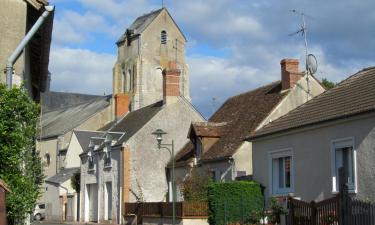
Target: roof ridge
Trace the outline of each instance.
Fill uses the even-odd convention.
[[[292,125],[282,128],[271,128],[274,126],[284,123],[288,120],[288,117],[293,118],[298,118],[299,113],[305,114],[307,109],[310,112],[323,110],[320,108],[311,108],[318,104],[323,107],[331,104],[323,101],[334,99],[337,94],[347,93],[348,88],[352,89],[354,87],[360,87],[359,85],[364,82],[363,78],[358,81],[359,78],[366,76],[371,76],[374,74],[367,71],[374,70],[375,73],[375,67],[368,67],[363,69],[362,69],[351,75],[346,78],[340,82],[334,87],[313,98],[305,103],[297,107],[286,114],[282,116],[258,130],[247,136],[247,138],[254,137],[262,136],[286,130],[291,129],[297,128],[301,126],[307,126],[312,124],[318,121],[325,121],[329,120],[333,118],[340,118],[340,116],[335,115],[331,115],[331,117],[321,119],[317,118],[313,121],[305,122],[296,126]],[[356,111],[346,115],[354,115],[359,113],[361,111]],[[337,103],[338,104],[343,105],[343,102]]]
[[[266,88],[268,86],[274,85],[274,84],[282,82],[279,80],[276,81],[274,81],[270,83],[266,84],[263,85],[254,89],[246,91],[242,93],[229,97],[227,100],[237,97],[248,94],[252,92],[258,91],[259,90],[263,88]]]

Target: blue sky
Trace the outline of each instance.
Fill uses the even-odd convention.
[[[309,52],[315,54],[320,64],[316,76],[338,82],[364,67],[375,66],[375,0],[334,0],[330,1],[320,0],[313,1],[301,0],[194,0],[185,1],[177,0],[164,0],[164,3],[188,39],[187,52],[187,62],[190,68],[191,92],[193,103],[207,117],[229,97],[271,82],[280,79],[280,60],[284,58],[296,58],[303,62],[304,49],[302,36],[298,35],[292,36],[287,35],[298,30],[301,23],[301,17],[291,12],[292,8],[307,13]],[[116,57],[116,41],[136,17],[161,7],[161,1],[149,0],[49,0],[56,8],[50,63],[50,70],[52,74],[51,90],[96,94],[111,94],[112,70]],[[301,71],[305,65],[300,65]],[[215,98],[215,103],[211,102]]]

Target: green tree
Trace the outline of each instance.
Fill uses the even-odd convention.
[[[332,82],[325,78],[323,78],[322,81],[322,85],[328,90],[334,87],[335,87],[335,83]]]
[[[207,194],[208,186],[212,181],[208,172],[209,171],[205,172],[199,171],[195,168],[193,168],[189,176],[183,181],[181,190],[185,201],[195,202],[200,201],[207,201]]]
[[[21,224],[27,214],[32,212],[34,206],[40,194],[40,186],[43,182],[42,167],[41,160],[38,153],[35,148],[35,140],[37,129],[39,114],[39,106],[31,100],[22,88],[16,88],[8,89],[3,85],[0,84],[0,174],[0,178],[4,180],[12,191],[6,195],[7,218],[9,224]]]

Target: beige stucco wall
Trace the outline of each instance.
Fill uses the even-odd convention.
[[[71,138],[67,152],[67,153],[64,164],[65,166],[65,168],[78,167],[79,167],[81,162],[79,156],[83,151],[81,145],[80,145],[76,136],[73,131],[73,134]]]
[[[294,87],[290,89],[288,94],[284,98],[272,111],[257,128],[257,130],[272,121],[284,115],[290,111],[301,105],[309,100],[325,91],[325,89],[321,86],[318,81],[309,75],[309,82],[307,82],[307,76],[304,76]],[[307,87],[309,83],[309,88]],[[307,90],[310,89],[310,92]]]
[[[125,144],[131,149],[131,177],[130,182],[131,186],[130,199],[131,202],[137,201],[135,196],[143,196],[145,202],[156,202],[165,201],[168,188],[166,174],[166,166],[170,159],[170,153],[165,149],[158,150],[155,136],[150,134],[159,128],[169,133],[163,137],[163,143],[171,143],[172,139],[174,140],[175,154],[188,142],[187,133],[190,126],[191,122],[200,122],[204,120],[198,112],[194,110],[190,104],[180,98],[177,102],[167,105],[157,114]]]
[[[292,133],[269,137],[253,141],[253,161],[254,179],[267,187],[266,194],[270,196],[270,186],[269,165],[268,156],[269,152],[282,149],[290,149],[293,151],[294,177],[294,196],[299,197],[306,201],[317,200],[321,200],[332,196],[331,154],[331,141],[344,138],[354,138],[355,148],[357,152],[357,172],[358,192],[355,196],[362,199],[370,199],[375,200],[375,195],[373,191],[375,187],[375,151],[375,119],[374,114],[365,116],[343,120],[335,122],[327,123],[321,126],[309,127],[312,129],[300,130],[296,130]]]
[[[134,91],[130,92],[132,101],[131,108],[133,110],[146,106],[163,99],[162,92],[162,77],[161,68],[165,68],[168,61],[176,61],[176,55],[178,67],[181,71],[180,88],[181,94],[190,100],[188,70],[185,60],[185,40],[178,28],[165,10],[160,13],[148,27],[142,32],[140,36],[131,42],[131,46],[127,46],[127,42],[121,43],[118,47],[118,58],[113,69],[113,94],[121,93],[125,93],[124,82],[124,78],[123,73],[127,73],[130,69],[134,74],[134,78],[136,82]],[[160,31],[167,30],[168,40],[166,45],[160,45]],[[175,47],[176,43],[177,38],[177,56]]]
[[[57,157],[57,140],[58,139],[54,138],[52,139],[48,139],[37,141],[37,149],[40,153],[40,155],[44,164],[44,175],[48,177],[52,176],[52,175],[56,174],[57,168],[57,163],[56,165]],[[46,165],[45,156],[48,153],[50,156],[50,165],[48,166]]]
[[[18,45],[24,36],[26,31],[26,27],[27,5],[25,1],[21,0],[0,0],[0,14],[2,18],[0,21],[0,30],[2,31],[0,41],[0,83],[5,82],[5,75],[3,71],[6,66],[7,59],[10,55],[15,49]],[[22,77],[24,68],[24,54],[21,54],[14,66],[15,72],[17,76]]]
[[[234,161],[235,163],[234,170],[237,171],[246,171],[246,175],[251,175],[252,173],[252,144],[249,142],[243,142],[243,143],[237,151],[233,156]],[[237,174],[234,175],[237,176]]]

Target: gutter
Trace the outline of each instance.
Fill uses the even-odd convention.
[[[30,30],[22,40],[15,50],[14,51],[9,57],[7,60],[6,69],[6,81],[7,87],[9,90],[12,86],[12,82],[13,66],[16,60],[20,55],[26,46],[41,26],[50,13],[54,11],[55,7],[53,6],[44,6],[45,10],[35,23]]]

